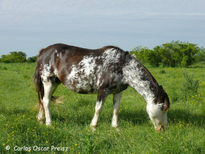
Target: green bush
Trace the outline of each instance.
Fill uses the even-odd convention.
[[[34,57],[29,57],[27,60],[28,63],[36,62],[37,58],[37,56],[32,56]]]
[[[142,61],[142,63],[147,63],[153,66],[158,66],[160,65],[172,67],[179,66],[186,67],[192,64],[196,61],[197,53],[201,52],[200,51],[200,49],[196,44],[190,43],[185,43],[178,41],[171,41],[173,42],[162,44],[161,46],[157,46],[153,48],[153,50],[146,48],[136,48],[131,51],[131,54],[135,54],[140,61]]]
[[[201,48],[197,55],[195,57],[196,62],[205,62],[205,48]]]
[[[10,54],[6,55],[2,55],[1,59],[0,57],[0,62],[9,63],[21,63],[26,62],[26,54],[24,52],[18,51],[20,52],[12,51],[14,52],[10,52]]]
[[[159,57],[151,50],[147,48],[137,48],[139,47],[136,48],[131,51],[131,54],[135,54],[138,59],[143,63],[148,63],[153,66],[159,66]]]
[[[197,80],[193,79],[193,75],[190,75],[186,73],[184,73],[184,79],[185,79],[183,83],[182,84],[181,90],[183,99],[188,100],[188,98],[190,98],[192,96],[196,95],[198,92],[199,84],[199,80]]]
[[[0,62],[7,63],[22,63],[27,62],[29,63],[36,62],[37,58],[37,56],[28,57],[26,60],[26,54],[24,52],[20,51],[17,52],[15,51],[11,52],[9,53],[11,54],[6,55],[2,55],[0,59]]]

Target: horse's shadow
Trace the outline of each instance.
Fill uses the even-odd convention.
[[[170,123],[174,123],[175,124],[181,122],[186,123],[190,123],[197,126],[202,127],[204,128],[205,126],[205,115],[203,114],[194,114],[186,110],[176,109],[174,110],[170,110],[168,113],[168,121],[169,119]]]
[[[134,124],[140,124],[138,125],[145,123],[148,119],[148,115],[147,117],[146,111],[140,110],[139,110],[136,112],[127,110],[123,110],[123,108],[121,112],[119,112],[118,116],[119,114],[119,121],[122,121],[120,120],[130,122]]]
[[[90,101],[83,99],[73,103],[73,104],[70,109],[70,113],[69,111],[68,114],[57,114],[57,112],[53,110],[55,112],[51,113],[52,115],[52,120],[61,122],[65,123],[68,122],[68,123],[72,121],[73,122],[79,125],[87,125],[91,120],[94,113],[94,105]],[[92,106],[93,111],[91,112],[88,111],[88,106]],[[70,103],[68,102],[67,102],[65,103]],[[79,116],[76,116],[77,115]]]
[[[205,128],[205,115],[201,114],[197,114],[189,113],[191,112],[184,110],[176,109],[174,110],[170,110],[168,113],[168,122],[174,124],[178,124],[176,123],[182,122],[186,124],[186,123],[190,123],[197,126]],[[149,119],[147,114],[146,111],[142,110],[140,110],[136,112],[131,111],[133,112],[125,111],[125,110],[119,113],[119,120],[123,120],[132,122],[134,124],[142,124],[146,122]]]

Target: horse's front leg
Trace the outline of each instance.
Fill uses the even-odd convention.
[[[107,96],[107,95],[103,90],[99,90],[98,93],[97,102],[96,103],[94,116],[91,122],[90,126],[91,128],[95,128],[97,125],[98,120],[100,113],[102,110],[103,105],[105,100]]]
[[[120,100],[122,95],[122,92],[118,93],[113,95],[113,112],[112,123],[112,127],[116,128],[118,126],[117,122],[118,118],[118,113],[120,104]]]

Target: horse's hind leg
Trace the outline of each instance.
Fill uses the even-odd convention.
[[[55,82],[51,80],[53,79],[49,79],[45,81],[43,81],[44,92],[43,101],[44,112],[45,110],[46,125],[50,125],[51,123],[51,116],[49,108],[49,104],[50,104],[51,97],[58,84],[58,83]]]
[[[45,115],[44,110],[43,103],[41,99],[39,99],[39,105],[40,107],[39,112],[37,116],[37,120],[40,121],[44,119]]]
[[[39,105],[40,107],[39,112],[37,116],[37,120],[40,121],[44,119],[45,118],[45,114],[44,105],[42,104],[44,104],[42,99],[39,97]],[[57,82],[55,81],[50,82],[52,81],[47,81],[52,83],[49,94],[50,96],[49,97],[49,101],[51,99],[52,95],[56,89],[59,84],[58,80]],[[45,86],[43,85],[44,88]],[[44,89],[45,92],[45,88]],[[49,89],[48,87],[47,89]]]
[[[116,127],[115,128],[119,125],[117,123],[118,117],[118,113],[120,104],[120,100],[122,95],[122,91],[121,93],[115,94],[114,93],[113,100],[113,114],[112,123],[112,127]]]

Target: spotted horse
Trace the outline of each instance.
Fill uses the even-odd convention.
[[[160,86],[148,70],[132,55],[115,46],[107,46],[97,49],[88,49],[62,44],[54,44],[40,51],[37,60],[37,64],[34,75],[34,79],[38,95],[40,110],[37,116],[37,120],[41,121],[45,118],[46,125],[51,125],[51,116],[49,106],[53,93],[59,84],[62,83],[69,89],[75,92],[84,94],[93,93],[97,93],[97,99],[94,116],[90,124],[90,128],[95,128],[97,125],[98,118],[106,98],[109,94],[113,94],[113,108],[112,127],[117,127],[118,113],[122,92],[129,86],[136,90],[139,94],[143,96],[147,104],[146,106],[146,110],[156,130],[161,130],[165,124],[167,126],[167,112],[170,105],[168,96],[161,85]]]

